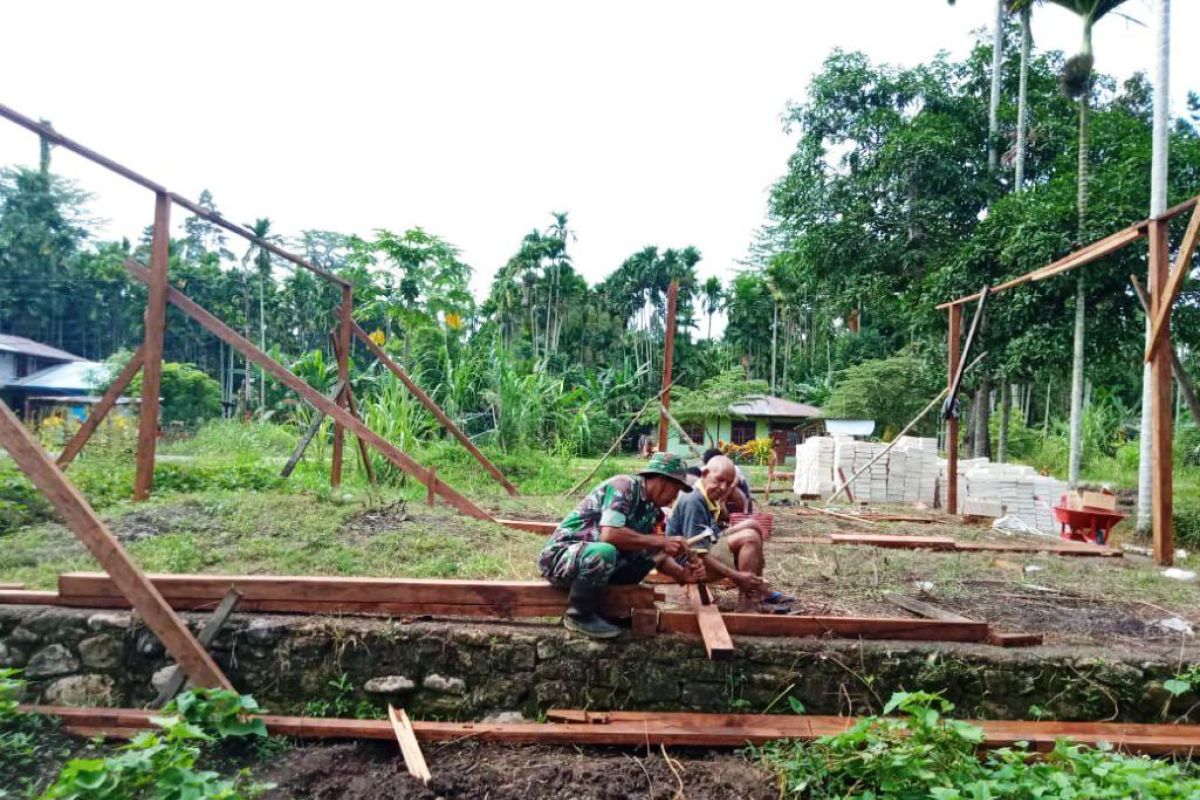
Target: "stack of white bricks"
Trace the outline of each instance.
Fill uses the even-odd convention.
[[[927,506],[945,505],[948,481],[946,461],[938,457],[936,438],[904,437],[851,484],[850,492],[855,501],[870,503],[921,503]],[[960,511],[968,498],[1002,504],[1007,512],[1042,532],[1052,533],[1058,529],[1051,509],[1066,490],[1066,484],[1054,478],[1039,475],[1033,468],[1019,465],[993,464],[987,458],[959,459],[957,474]],[[794,492],[828,498],[841,483],[839,469],[847,480],[887,448],[887,444],[856,441],[848,437],[810,437],[797,448]]]

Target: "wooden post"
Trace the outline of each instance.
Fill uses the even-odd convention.
[[[668,304],[665,325],[664,362],[662,384],[664,388],[660,402],[665,409],[669,410],[670,404],[670,392],[669,388],[672,383],[672,370],[677,307],[678,281],[672,281],[668,291]],[[668,435],[668,420],[664,413],[660,419],[658,438],[658,451],[663,452],[667,451]]]
[[[349,369],[350,335],[352,320],[352,287],[343,285],[341,302],[339,313],[340,324],[337,333],[337,346],[335,354],[338,366],[338,379],[343,385],[343,391],[335,399],[339,406],[346,406],[344,389],[349,385]],[[331,476],[331,486],[339,488],[342,478],[343,455],[345,432],[343,426],[335,421],[333,440]]]
[[[294,470],[305,451],[319,430],[326,416],[322,411],[316,411],[309,427],[298,443],[293,453],[285,464],[279,475],[283,478],[288,478]],[[340,380],[335,383],[329,397],[335,401],[343,390],[343,385]]]
[[[148,499],[152,487],[159,418],[161,375],[164,343],[168,264],[170,199],[166,193],[160,191],[156,196],[150,265],[149,295],[144,320],[142,401],[140,410],[134,493],[133,500],[139,502]]]
[[[1151,352],[1152,410],[1152,429],[1141,433],[1152,437],[1152,504],[1153,548],[1155,563],[1161,566],[1171,566],[1174,555],[1173,537],[1172,422],[1172,393],[1170,317],[1169,304],[1173,302],[1172,287],[1169,274],[1168,225],[1166,221],[1157,221],[1151,224],[1149,235],[1149,262],[1147,290],[1157,326],[1162,332]],[[1181,257],[1176,269],[1187,270],[1190,259]]]
[[[429,469],[429,483],[427,489],[427,504],[432,507],[436,502],[436,491],[437,485],[436,466],[431,466]]]
[[[949,514],[956,514],[958,507],[958,483],[957,479],[959,422],[956,415],[946,421],[947,486],[946,497],[946,507]],[[948,358],[948,368],[947,381],[948,391],[953,385],[960,358],[960,347],[962,307],[959,303],[949,306]]]
[[[106,391],[99,402],[91,411],[83,424],[61,452],[57,460],[58,465],[64,470],[79,453],[141,368],[143,361],[143,347],[139,347],[133,354],[126,366]]]
[[[228,680],[152,583],[136,565],[79,492],[55,463],[48,457],[6,404],[0,402],[0,444],[20,469],[43,494],[78,538],[106,571],[116,586],[195,684],[207,687],[233,688]]]

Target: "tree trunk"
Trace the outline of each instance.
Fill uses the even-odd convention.
[[[1169,72],[1170,0],[1157,0],[1155,11],[1156,54],[1154,72],[1151,184],[1150,191],[1150,216],[1154,217],[1164,213],[1167,203],[1167,186],[1169,155]],[[1139,460],[1136,529],[1140,534],[1151,531],[1152,490],[1153,386],[1151,365],[1144,362],[1141,419],[1139,434]],[[1151,320],[1147,314],[1146,323],[1147,346],[1151,327]]]
[[[976,393],[973,457],[978,458],[990,457],[990,438],[989,434],[991,382],[989,378],[985,377]]]
[[[1081,269],[1077,279],[1072,374],[1068,484],[1071,489],[1077,488],[1080,476],[1082,439],[1082,417],[1084,405],[1084,360],[1086,317],[1086,290],[1083,271]],[[1078,227],[1078,244],[1084,244],[1085,238],[1088,201],[1089,161],[1088,152],[1090,116],[1089,96],[1086,92],[1079,100],[1078,184],[1077,189]]]
[[[996,0],[996,15],[993,36],[993,52],[988,124],[988,162],[990,171],[995,172],[999,166],[998,131],[998,113],[1000,101],[1003,58],[1003,30],[1005,10],[1005,0]]]
[[[1015,171],[1015,191],[1021,191],[1024,186],[1027,148],[1028,110],[1027,96],[1029,63],[1032,39],[1031,26],[1031,8],[1027,5],[1020,11],[1021,34],[1020,67],[1018,97],[1018,116],[1016,138]]]
[[[1007,445],[1011,408],[1011,386],[1007,379],[1002,379],[1000,397],[1000,417],[997,447],[997,462],[1006,464],[1007,456]]]

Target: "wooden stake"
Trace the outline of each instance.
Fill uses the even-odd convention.
[[[167,300],[199,324],[238,351],[290,389],[312,406],[339,421],[352,432],[365,440],[403,471],[428,487],[430,477],[427,469],[372,430],[346,410],[330,400],[224,323],[173,287],[168,286]],[[492,520],[492,516],[456,491],[444,481],[438,480],[437,493],[450,505],[462,513],[483,520]],[[147,269],[128,258],[124,263],[128,272],[138,280],[147,281],[149,277]]]
[[[106,391],[99,402],[93,407],[84,423],[64,448],[58,457],[57,463],[64,471],[86,444],[141,368],[143,361],[144,346],[139,346],[117,378]]]
[[[411,723],[404,709],[397,710],[389,704],[388,708],[389,718],[409,774],[427,785],[432,777],[418,743]]]
[[[335,352],[338,368],[338,378],[344,389],[349,383],[349,366],[350,334],[352,323],[352,288],[346,285],[342,291],[342,300],[339,310],[340,324],[338,330]],[[344,439],[345,434],[343,426],[335,421],[333,440],[331,476],[331,485],[336,488],[340,486],[342,478]],[[339,406],[346,405],[344,398],[340,392],[336,400]]]
[[[928,603],[906,596],[893,593],[885,593],[884,598],[890,603],[925,618],[954,622],[969,622],[974,621],[964,616],[950,612]]]
[[[725,660],[732,657],[735,649],[719,609],[709,598],[706,587],[695,584],[689,584],[686,589],[689,600],[695,612],[695,619],[710,660]]]
[[[119,590],[193,681],[200,686],[233,688],[226,677],[153,585],[136,565],[79,492],[55,463],[48,457],[6,404],[0,402],[0,444],[26,476],[46,497],[77,537],[106,571]]]
[[[947,432],[946,436],[947,474],[946,506],[948,514],[956,514],[958,507],[958,480],[957,475],[958,455],[959,421],[956,414],[946,421]],[[962,312],[962,305],[956,304],[949,307],[947,392],[953,387],[960,358],[960,347]]]
[[[499,468],[484,455],[467,435],[457,426],[437,403],[422,390],[400,366],[378,345],[370,337],[359,325],[353,324],[353,332],[369,351],[403,383],[409,392],[421,402],[448,432],[459,441],[497,482],[501,484],[510,495],[514,496],[518,494],[516,487],[506,478]]]
[[[144,320],[142,400],[140,410],[133,500],[139,502],[148,499],[152,487],[159,419],[161,377],[164,342],[169,238],[169,223],[170,201],[166,194],[159,192],[156,196],[149,281],[149,294]]]
[[[1169,354],[1171,347],[1169,309],[1174,299],[1169,281],[1168,224],[1162,221],[1153,223],[1150,232],[1150,252],[1147,288],[1157,324],[1161,324],[1161,335],[1152,351],[1151,366],[1152,394],[1151,431],[1141,433],[1152,436],[1152,516],[1154,560],[1159,566],[1171,566],[1174,558],[1173,534],[1172,419],[1171,367]],[[1195,227],[1200,217],[1199,213],[1193,215],[1185,245],[1191,248],[1195,246]],[[1180,251],[1178,269],[1185,269],[1190,260],[1190,252]]]
[[[427,504],[432,507],[436,504],[436,489],[437,485],[436,466],[429,467],[430,480],[428,485],[427,500]]]
[[[661,402],[665,410],[670,408],[670,387],[672,383],[672,372],[677,309],[678,281],[672,281],[668,291],[668,301],[664,347],[664,362],[662,384],[664,388],[662,393]],[[668,440],[668,422],[664,415],[659,421],[658,446],[658,452],[666,452]]]
[[[288,478],[295,468],[313,439],[319,430],[327,414],[318,410],[305,433],[301,438],[292,454],[287,461],[280,474],[282,478]],[[332,399],[336,399],[341,393],[344,386],[340,380],[334,384],[333,389],[328,396]]]
[[[230,588],[213,614],[205,623],[197,637],[200,644],[206,648],[210,646],[222,627],[233,612],[238,602],[241,598],[241,593],[235,588]],[[179,667],[175,665],[163,689],[152,704],[157,707],[161,707],[175,697],[184,686],[185,674]]]

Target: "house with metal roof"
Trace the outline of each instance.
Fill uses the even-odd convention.
[[[0,334],[0,389],[14,381],[55,365],[71,362],[85,361],[80,357],[60,349],[19,336]]]
[[[775,396],[757,395],[740,400],[728,406],[728,413],[682,424],[687,436],[704,448],[715,446],[722,441],[741,445],[753,439],[771,438],[778,463],[783,464],[794,461],[797,446],[809,432],[820,432],[821,409],[811,405]],[[668,440],[668,451],[686,457],[692,455],[689,446],[678,431],[672,427]]]
[[[63,363],[56,363],[20,378],[9,381],[0,389],[6,403],[23,415],[26,420],[38,420],[49,415],[71,416],[79,421],[85,419],[91,406],[100,400],[99,390],[110,381],[110,369],[105,363],[83,360],[76,360]],[[129,405],[130,399],[122,397],[117,401],[119,406]]]

